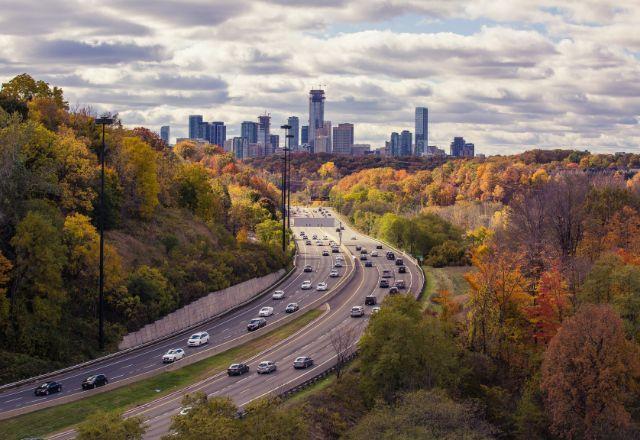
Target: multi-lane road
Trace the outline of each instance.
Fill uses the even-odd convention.
[[[111,383],[155,370],[163,370],[162,355],[170,348],[184,348],[189,356],[204,350],[212,350],[222,344],[227,344],[247,333],[246,323],[257,315],[262,306],[274,306],[274,315],[267,318],[268,323],[285,318],[284,307],[290,302],[296,302],[303,306],[317,300],[322,296],[326,298],[323,315],[285,340],[265,349],[261,354],[251,359],[237,359],[250,365],[251,373],[231,378],[223,372],[189,387],[128,411],[127,416],[135,415],[143,418],[149,428],[145,438],[156,439],[167,433],[172,419],[180,410],[180,401],[185,394],[201,391],[211,396],[224,395],[231,396],[240,407],[255,399],[278,392],[302,382],[335,363],[336,353],[331,342],[331,334],[341,329],[353,327],[361,334],[372,309],[366,305],[364,318],[350,318],[351,306],[364,304],[365,296],[372,294],[377,296],[379,303],[389,290],[378,287],[384,269],[392,273],[391,284],[399,277],[406,282],[406,291],[418,292],[422,287],[423,280],[421,270],[408,259],[404,258],[407,273],[398,275],[395,261],[385,259],[386,247],[375,249],[380,243],[354,231],[344,224],[341,254],[346,249],[350,255],[344,255],[345,267],[339,268],[340,278],[330,278],[329,273],[334,266],[337,254],[330,252],[328,240],[339,241],[335,227],[293,227],[299,250],[296,271],[275,290],[285,290],[286,299],[272,300],[271,292],[240,308],[197,329],[209,332],[211,339],[208,345],[201,348],[187,348],[186,340],[190,333],[178,335],[141,349],[51,378],[63,385],[63,393],[37,398],[33,395],[33,384],[8,390],[0,394],[0,413],[37,404],[44,399],[59,399],[72,393],[81,393],[80,382],[90,374],[103,373],[109,377]],[[268,375],[255,374],[257,364],[263,360],[275,361],[278,367],[277,371]],[[303,370],[295,370],[292,365],[295,356],[311,356],[315,362],[313,367]],[[373,267],[365,267],[355,246],[365,247],[369,252],[368,260],[373,262]],[[319,247],[314,239],[309,246],[300,237],[303,229],[310,239],[315,233],[324,245]],[[298,208],[298,216],[320,217],[317,210]],[[316,284],[323,281],[328,284],[328,291],[320,292],[315,290]],[[313,289],[303,291],[300,287],[304,280],[312,281]],[[51,438],[73,438],[73,431],[67,431]],[[304,265],[312,265],[312,273],[303,272]],[[379,256],[371,257],[372,250],[377,250]],[[321,255],[324,250],[329,250],[328,256]],[[259,331],[270,331],[268,325]]]

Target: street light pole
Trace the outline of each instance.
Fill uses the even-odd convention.
[[[291,157],[292,153],[291,146],[291,139],[295,136],[291,134],[287,134],[285,139],[285,147],[288,139],[288,148],[289,152],[287,175],[288,175],[287,190],[287,202],[288,224],[288,228],[291,228],[290,220],[291,214],[290,206],[291,190]]]
[[[284,154],[283,158],[282,183],[281,193],[282,197],[282,248],[283,254],[286,250],[286,222],[287,218],[286,203],[287,174],[287,154],[288,150],[286,140],[286,136],[285,139]],[[285,130],[286,134],[291,128],[291,126],[285,124],[280,127]]]
[[[102,145],[100,157],[101,165],[100,197],[99,208],[99,233],[100,237],[99,242],[99,298],[98,303],[99,325],[99,349],[104,350],[104,197],[105,175],[105,157],[106,153],[105,136],[105,126],[113,124],[113,118],[108,115],[105,115],[95,120],[96,124],[102,125]]]

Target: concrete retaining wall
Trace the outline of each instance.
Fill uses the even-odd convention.
[[[204,322],[215,316],[223,313],[249,300],[274,284],[285,275],[285,269],[278,271],[260,278],[254,278],[208,295],[199,299],[184,307],[175,311],[135,332],[125,335],[119,345],[119,350],[124,350],[166,337]]]

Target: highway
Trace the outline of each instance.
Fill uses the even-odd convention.
[[[343,233],[343,242],[347,247],[356,266],[355,274],[340,292],[324,305],[325,313],[314,322],[293,334],[286,340],[271,347],[266,347],[262,353],[250,359],[237,359],[250,365],[251,372],[241,376],[229,377],[224,371],[189,387],[126,412],[124,416],[139,416],[144,420],[148,428],[144,438],[151,440],[158,439],[169,432],[172,418],[178,416],[184,395],[197,392],[203,392],[210,396],[229,396],[241,407],[256,399],[283,391],[312,377],[335,363],[336,353],[331,342],[331,333],[346,328],[354,327],[360,336],[371,314],[371,307],[365,306],[365,318],[351,318],[349,312],[353,305],[364,305],[364,297],[372,293],[377,296],[379,304],[389,290],[378,287],[383,270],[390,270],[393,274],[391,280],[402,278],[407,284],[406,292],[419,289],[423,286],[420,269],[405,257],[404,261],[408,271],[404,274],[398,274],[395,262],[385,258],[387,246],[377,250],[379,257],[370,257],[371,251],[376,249],[377,241],[353,231],[346,224]],[[268,375],[256,375],[256,367],[263,360],[275,361],[279,370]],[[313,367],[303,370],[295,370],[292,365],[297,356],[311,356],[315,362]],[[365,247],[369,252],[369,260],[374,262],[374,267],[366,268],[358,258],[361,252],[356,251],[356,246]],[[337,241],[335,229],[330,231],[323,228],[303,228],[310,238],[314,232],[320,236],[325,234]],[[73,431],[67,431],[49,438],[56,440],[73,438]],[[294,228],[294,232],[298,238],[301,228]]]
[[[82,391],[81,382],[88,376],[100,373],[105,374],[109,381],[109,387],[116,387],[118,382],[136,376],[141,376],[153,371],[161,372],[168,367],[162,363],[162,357],[170,348],[183,348],[186,352],[185,358],[203,351],[213,351],[221,344],[228,344],[247,333],[247,322],[258,315],[258,311],[264,306],[274,306],[274,314],[267,318],[267,326],[255,332],[264,333],[270,330],[269,323],[285,317],[284,309],[289,302],[297,302],[301,307],[323,295],[330,295],[332,287],[342,278],[330,278],[329,273],[335,261],[335,253],[327,257],[322,255],[322,250],[329,249],[328,240],[324,240],[325,246],[317,246],[314,239],[313,245],[309,246],[298,240],[299,249],[296,270],[290,277],[263,296],[240,308],[191,331],[181,333],[159,342],[125,354],[48,378],[62,384],[62,392],[43,396],[35,396],[33,391],[38,383],[32,383],[15,388],[6,390],[0,394],[0,416],[3,412],[37,405],[40,409],[42,401],[56,401],[72,394],[82,393],[89,396],[99,390]],[[211,337],[209,343],[200,347],[187,347],[187,338],[197,331],[207,331]],[[273,290],[284,290],[286,297],[281,300],[272,300],[271,295]],[[328,290],[324,292],[315,291],[316,284],[322,281],[328,282]],[[338,269],[342,276],[353,269],[353,262],[347,261],[344,268]],[[313,290],[301,290],[300,286],[303,280],[310,280],[313,284]],[[314,272],[306,273],[302,270],[307,264],[312,266]],[[323,235],[331,232],[335,235],[335,231],[317,231]],[[286,319],[294,319],[291,315]]]

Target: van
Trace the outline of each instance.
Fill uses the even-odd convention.
[[[376,305],[377,304],[377,300],[376,296],[372,295],[369,295],[365,297],[365,305],[372,306]]]

